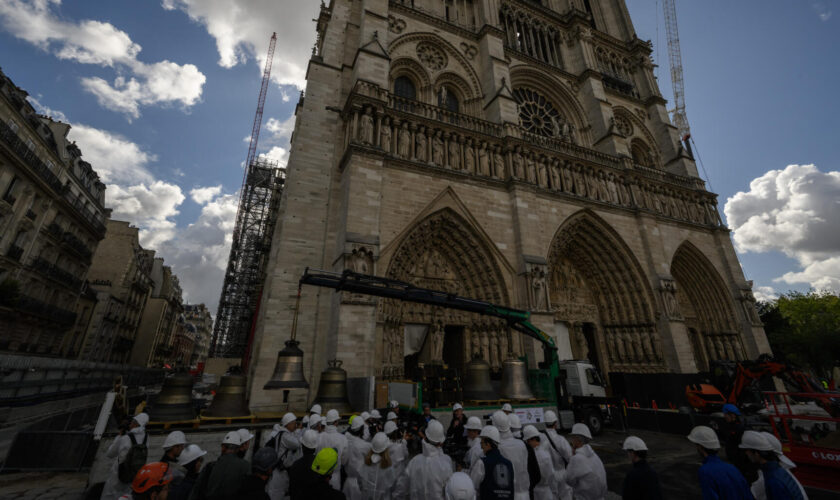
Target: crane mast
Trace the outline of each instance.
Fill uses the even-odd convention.
[[[680,137],[687,144],[690,137],[690,130],[685,110],[684,82],[677,19],[676,15],[675,0],[663,0],[663,4],[666,34],[670,68],[675,107],[672,111],[672,121],[679,131]]]

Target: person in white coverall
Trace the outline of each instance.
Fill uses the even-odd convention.
[[[325,448],[331,448],[335,449],[338,455],[336,469],[333,473],[330,479],[330,485],[333,489],[341,491],[341,478],[340,469],[346,466],[347,462],[347,448],[348,444],[347,439],[344,435],[338,432],[336,425],[340,418],[339,414],[336,409],[332,409],[327,412],[325,419],[326,425],[323,432],[319,434],[319,445],[316,454]]]
[[[454,472],[454,467],[450,457],[443,453],[441,447],[445,438],[445,434],[442,424],[435,419],[429,421],[425,430],[425,436],[422,442],[422,453],[412,458],[397,482],[394,498],[416,500],[439,500],[444,497],[444,490],[446,482]]]
[[[516,413],[512,413],[508,415],[510,425],[510,429],[513,436],[518,439],[522,439],[522,424],[519,417]]]
[[[403,434],[399,429],[396,423],[390,421],[385,423],[383,431],[389,439],[389,457],[394,467],[401,473],[407,464],[409,457],[409,453],[406,441]]]
[[[282,500],[289,497],[289,476],[287,470],[302,454],[299,438],[296,434],[297,427],[297,417],[292,413],[286,413],[282,418],[280,424],[275,424],[274,428],[266,445],[274,449],[278,457],[278,461],[267,484],[266,491],[271,500]]]
[[[455,472],[446,483],[445,490],[445,500],[476,500],[476,492],[474,488],[473,483],[469,476],[463,472]]]
[[[119,464],[125,460],[132,445],[131,439],[129,438],[128,433],[132,434],[135,440],[138,444],[146,441],[145,425],[149,422],[149,416],[145,413],[141,413],[133,417],[128,431],[117,436],[111,444],[106,452],[106,457],[113,460],[111,468],[111,472],[105,483],[101,497],[101,500],[115,500],[126,494],[130,495],[132,490],[130,483],[124,483],[119,480]]]
[[[556,413],[550,410],[545,412],[544,420],[546,427],[544,433],[545,439],[541,439],[540,446],[548,452],[551,457],[554,468],[554,475],[552,489],[557,499],[561,500],[572,500],[572,490],[565,481],[566,475],[566,468],[573,454],[572,448],[566,438],[558,434],[557,430],[558,424],[558,419]]]
[[[364,421],[358,416],[352,416],[351,421],[350,428],[345,434],[348,444],[346,452],[347,460],[347,464],[345,468],[346,479],[342,490],[348,500],[360,500],[362,496],[360,489],[359,480],[360,470],[365,458],[370,450],[371,445],[362,438],[363,433]]]
[[[578,500],[603,500],[607,493],[606,473],[603,464],[589,444],[592,438],[590,430],[585,424],[577,423],[573,427],[569,436],[569,440],[574,452],[566,471],[566,482],[573,490],[573,499]]]
[[[514,438],[510,430],[510,425],[509,416],[502,411],[497,411],[491,416],[492,424],[500,431],[500,437],[499,450],[502,456],[509,460],[512,464],[514,471],[514,500],[529,500],[529,496],[530,480],[528,472],[528,454],[526,446],[524,442],[518,439]]]
[[[554,481],[554,470],[551,457],[547,451],[541,447],[541,441],[544,436],[533,425],[528,425],[523,430],[523,439],[526,444],[533,448],[541,476],[540,482],[533,487],[533,500],[553,500],[557,497],[553,492],[552,488]]]
[[[480,433],[483,427],[480,418],[474,416],[469,418],[464,428],[467,430],[467,438],[468,448],[464,458],[465,466],[467,470],[482,456]]]
[[[368,452],[364,458],[364,462],[359,471],[359,484],[362,498],[366,500],[390,500],[400,472],[391,461],[389,450],[390,440],[383,432],[379,432],[372,438]]]

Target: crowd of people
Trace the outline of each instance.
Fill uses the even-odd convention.
[[[587,425],[577,422],[565,436],[558,433],[558,416],[552,411],[544,412],[544,429],[523,424],[508,403],[484,422],[477,416],[466,417],[460,404],[453,405],[452,420],[446,430],[425,405],[421,415],[406,415],[393,400],[386,411],[374,410],[351,416],[343,432],[339,431],[340,414],[332,408],[322,416],[322,408],[317,404],[301,419],[289,412],[274,426],[267,442],[253,453],[250,463],[245,459],[255,437],[246,429],[228,432],[222,441],[218,460],[204,464],[205,450],[188,442],[182,431],[173,431],[165,438],[161,460],[148,463],[145,426],[149,417],[143,412],[134,417],[129,428],[113,441],[106,456],[114,461],[101,498],[105,500],[221,500],[226,499],[293,500],[346,499],[350,500],[427,499],[597,500],[607,498],[607,478],[603,463],[589,443],[593,438]],[[780,442],[773,435],[742,429],[734,407],[727,409],[727,430],[736,434],[727,436],[727,458],[741,457],[759,470],[751,486],[740,469],[718,457],[721,445],[714,429],[696,426],[688,436],[703,460],[698,475],[704,499],[764,500],[807,499],[805,491],[789,471],[795,465],[783,455]],[[640,437],[628,436],[622,445],[632,466],[622,485],[623,499],[663,499],[657,474],[647,462],[648,447]]]

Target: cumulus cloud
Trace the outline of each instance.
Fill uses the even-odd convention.
[[[734,241],[737,249],[743,252],[758,252],[779,251],[797,260],[803,269],[797,272],[787,272],[774,281],[790,284],[807,283],[818,289],[840,290],[840,216],[840,171],[821,172],[815,165],[790,165],[782,170],[772,170],[750,182],[750,191],[737,193],[727,200],[724,210],[729,225],[733,230]]]
[[[83,154],[83,158],[91,164],[104,183],[109,184],[128,185],[138,183],[150,184],[155,180],[147,168],[148,163],[156,161],[156,156],[144,150],[137,144],[117,134],[82,124],[72,124],[68,137],[72,141],[76,142]]]
[[[272,134],[272,138],[276,140],[288,143],[290,140],[295,124],[296,117],[293,113],[287,119],[282,122],[276,118],[269,118],[265,125],[265,129]]]
[[[753,288],[753,294],[757,301],[763,301],[767,302],[774,301],[778,298],[778,294],[773,287],[767,286],[757,286]]]
[[[217,186],[212,186],[199,188],[195,188],[190,191],[190,196],[194,202],[200,205],[204,205],[211,201],[222,192],[222,185]]]
[[[817,14],[820,20],[824,22],[828,21],[832,16],[832,12],[824,2],[813,2],[811,5],[813,9]]]
[[[106,204],[113,208],[112,219],[129,220],[140,228],[140,239],[143,246],[149,248],[156,248],[161,244],[172,239],[176,233],[176,225],[173,218],[179,214],[178,208],[185,198],[179,186],[158,180],[148,184],[143,183],[125,187],[115,184],[108,185],[106,191]]]
[[[285,168],[288,162],[289,151],[284,148],[279,146],[275,146],[270,149],[267,153],[260,154],[260,157],[266,158],[277,162],[280,168]]]
[[[139,61],[138,56],[143,47],[132,41],[129,35],[109,23],[92,20],[73,22],[62,19],[53,11],[60,6],[60,0],[35,0],[28,2],[20,0],[1,0],[0,5],[0,25],[11,34],[63,59],[77,62],[115,68],[119,74],[112,83],[98,77],[82,77],[81,82],[83,88],[94,95],[103,107],[126,114],[133,119],[140,116],[140,106],[156,104],[162,105],[179,104],[186,109],[200,100],[206,78],[193,64],[180,65],[166,60],[150,64]],[[122,72],[129,72],[129,76],[124,76]]]

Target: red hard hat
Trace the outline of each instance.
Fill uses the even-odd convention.
[[[132,483],[132,490],[137,493],[143,493],[154,487],[166,485],[172,481],[173,477],[169,469],[169,464],[162,462],[154,462],[145,465],[138,471]]]

